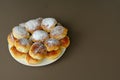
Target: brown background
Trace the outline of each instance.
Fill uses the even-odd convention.
[[[120,68],[119,63],[120,65],[120,10],[120,1],[118,0],[35,0],[4,0],[0,0],[0,80],[119,80]],[[8,33],[10,33],[12,28],[22,22],[24,22],[30,19],[40,17],[38,16],[45,17],[54,17],[69,29],[69,35],[71,39],[71,44],[62,58],[53,64],[49,65],[49,66],[33,68],[34,67],[28,67],[20,64],[13,59],[9,53],[7,46],[7,37]]]

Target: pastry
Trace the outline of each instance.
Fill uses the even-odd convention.
[[[16,40],[13,35],[14,34],[10,33],[7,38],[9,46],[14,46],[15,40]]]
[[[29,51],[29,55],[33,58],[35,59],[42,60],[43,59],[45,54],[47,53],[47,49],[46,48],[43,44],[39,42],[37,42],[33,43],[33,45],[31,47]]]
[[[59,56],[63,50],[61,49],[63,48],[59,48],[58,50],[49,51],[46,55],[45,57],[48,59],[53,60],[59,57]]]
[[[44,43],[47,49],[47,51],[49,51],[58,50],[60,46],[60,41],[56,39],[52,38],[49,39],[44,42],[46,43]]]
[[[42,42],[49,38],[49,37],[48,33],[42,30],[37,30],[33,32],[32,37],[31,37],[33,42],[38,42],[36,41]]]
[[[10,53],[11,51],[12,55],[14,55],[14,57],[18,59],[25,58],[27,54],[22,52],[18,51],[15,46],[12,46],[10,49]]]
[[[25,23],[25,27],[28,32],[32,33],[36,30],[38,30],[42,29],[41,26],[41,24],[42,18],[36,18],[38,19],[29,20],[29,21]]]
[[[64,38],[60,40],[61,46],[61,47],[66,48],[69,46],[70,42],[70,41],[68,36],[64,37]]]
[[[61,57],[66,49],[69,45],[70,44],[70,40],[67,34],[68,30],[67,28],[66,28],[61,24],[54,18],[35,18],[37,19],[33,19],[20,24],[12,29],[12,31],[9,35],[8,33],[7,41],[8,39],[9,50],[12,56],[19,62],[26,65],[33,66],[41,66],[46,65],[52,63]]]
[[[48,32],[49,32],[54,28],[57,23],[56,19],[52,18],[44,18],[41,23],[41,26],[43,29],[44,30]]]
[[[14,37],[18,39],[25,38],[29,38],[29,34],[24,27],[21,27],[17,26],[13,28],[12,33]]]
[[[24,27],[25,29],[25,23],[20,23],[19,25],[20,27]]]
[[[19,39],[15,41],[15,46],[17,50],[24,53],[28,53],[32,43],[31,41],[25,38],[21,38],[23,39]]]
[[[61,26],[56,26],[50,33],[50,37],[53,38],[60,40],[60,39],[64,38],[67,34],[68,31],[65,27]]]
[[[29,54],[26,56],[26,60],[28,64],[30,64],[34,65],[40,63],[42,59],[41,60],[32,58]]]

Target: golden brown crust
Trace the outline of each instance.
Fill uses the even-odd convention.
[[[42,60],[43,59],[40,60],[32,58],[29,54],[26,56],[26,60],[28,64],[37,64],[41,62]]]
[[[66,36],[66,37],[60,40],[61,46],[62,47],[66,48],[70,45],[70,41],[68,36]]]
[[[39,42],[35,42],[35,44],[34,42],[29,51],[29,54],[32,58],[37,59],[43,59],[44,58],[44,54],[48,53],[47,52],[46,48],[43,44]]]
[[[50,32],[52,29],[53,31],[53,29],[57,23],[56,19],[54,18],[44,18],[41,23],[41,27],[42,27],[44,31]]]
[[[28,54],[20,52],[14,47],[16,46],[14,46],[10,48],[11,54],[13,54],[15,58],[23,58]]]
[[[53,60],[57,58],[58,58],[62,51],[62,49],[58,49],[58,50],[51,51],[47,53],[45,57],[48,59]]]
[[[14,46],[15,40],[16,40],[13,35],[14,34],[10,33],[7,38],[8,42],[8,43],[10,46]]]
[[[30,36],[29,31],[28,33],[24,27],[17,26],[13,28],[12,31],[13,36],[18,39],[25,38],[29,38]]]
[[[33,32],[37,30],[41,30],[43,28],[40,26],[39,25],[36,29],[32,30],[31,30],[27,28],[25,29],[32,34]]]
[[[56,21],[56,19],[52,18],[36,18],[38,19],[33,19],[28,21],[24,23],[19,25],[20,26],[16,26],[12,29],[12,33],[9,34],[7,38],[9,46],[10,46],[10,51],[12,55],[14,55],[13,57],[19,60],[24,59],[29,64],[38,64],[43,61],[44,64],[44,60],[43,59],[50,59],[52,61],[54,61],[62,55],[63,50],[65,50],[70,44],[70,40],[68,36],[67,35],[68,29],[66,28]],[[28,42],[29,41],[31,42]]]
[[[45,47],[46,45],[47,51],[59,50],[58,49],[60,48],[60,44],[59,40],[55,39],[51,39],[53,38],[46,40],[44,43]]]
[[[32,33],[37,30],[41,30],[42,29],[41,24],[42,18],[38,18],[36,19],[30,20],[25,23],[25,27],[28,32]]]
[[[30,40],[28,40],[24,38],[20,39],[15,41],[15,46],[17,50],[24,53],[28,53],[30,48],[32,44],[31,44]]]
[[[54,38],[59,40],[63,38],[67,35],[68,29],[62,26],[56,26],[50,33],[50,37],[53,38]]]

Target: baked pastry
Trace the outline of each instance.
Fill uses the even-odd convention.
[[[15,46],[17,50],[24,53],[28,53],[32,43],[31,41],[25,38],[21,38],[23,39],[19,39],[15,41]]]
[[[44,43],[47,49],[47,51],[49,51],[58,50],[60,47],[60,41],[56,39],[52,38],[49,39],[44,42],[46,43]]]
[[[69,46],[70,42],[70,41],[68,36],[64,37],[64,38],[60,40],[61,46],[61,47],[66,48]]]
[[[25,23],[26,30],[31,33],[32,33],[36,30],[38,30],[42,29],[41,26],[41,24],[42,18],[36,18],[38,19],[29,20],[29,21]]]
[[[27,54],[22,52],[18,51],[15,46],[12,46],[10,49],[10,53],[11,51],[12,55],[14,55],[14,57],[18,59],[25,58]]]
[[[12,56],[19,62],[26,65],[33,66],[41,66],[49,64],[55,61],[60,58],[66,49],[69,45],[70,44],[70,40],[67,34],[68,30],[67,28],[66,28],[58,22],[57,22],[55,18],[36,18],[38,19],[33,19],[28,21],[24,23],[19,24],[19,26],[15,26],[12,30],[12,31],[8,36],[7,38],[9,46],[9,50]]]
[[[49,38],[49,37],[48,33],[42,30],[37,30],[33,32],[32,37],[31,37],[33,42],[38,42],[36,41],[42,42]]]
[[[18,39],[25,38],[29,38],[29,34],[24,27],[21,27],[17,26],[13,28],[12,33],[14,37]]]
[[[46,48],[43,44],[39,42],[37,42],[33,43],[33,45],[31,47],[29,51],[29,55],[33,58],[35,59],[42,60],[43,59],[45,54],[47,53],[47,49]]]
[[[44,30],[48,32],[49,32],[54,28],[57,23],[56,19],[52,18],[44,18],[41,23],[41,26],[43,29]]]
[[[50,37],[53,38],[60,40],[60,39],[64,38],[67,34],[68,31],[65,27],[61,26],[56,26],[50,33]]]
[[[63,48],[59,48],[58,50],[49,51],[46,55],[45,57],[48,59],[53,60],[59,57],[59,56],[63,50],[61,49]]]
[[[25,29],[25,23],[20,23],[19,25],[20,27],[24,27]]]
[[[14,46],[15,40],[16,40],[13,35],[14,34],[10,33],[7,38],[9,46]]]
[[[32,58],[29,54],[26,56],[26,60],[28,64],[30,64],[34,65],[40,63],[42,59],[36,59]]]

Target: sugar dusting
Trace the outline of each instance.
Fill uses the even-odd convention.
[[[48,29],[52,27],[50,26],[55,26],[57,23],[57,21],[53,18],[45,18],[43,19],[41,24],[48,28]]]
[[[59,45],[60,44],[59,40],[52,38],[49,39],[45,42],[49,45]]]
[[[38,19],[29,20],[29,21],[25,23],[25,27],[29,30],[34,30],[40,26],[41,24],[42,18],[36,18]]]
[[[46,32],[42,30],[35,30],[37,31],[33,32],[32,37],[32,39],[43,41],[43,40],[48,38],[49,37],[47,32]]]
[[[63,33],[64,29],[64,27],[62,26],[57,26],[51,31],[51,35],[58,35]]]
[[[19,26],[21,27],[25,27],[25,23],[20,23]]]
[[[13,33],[20,35],[27,35],[28,33],[24,27],[21,27],[17,26],[13,28]]]
[[[21,46],[22,45],[27,45],[31,42],[30,41],[24,38],[20,39]]]
[[[46,48],[42,43],[38,42],[37,42],[32,45],[36,48],[34,48],[34,53],[46,53]]]

